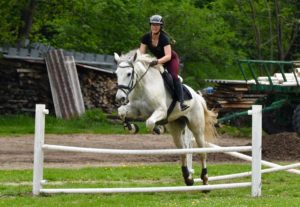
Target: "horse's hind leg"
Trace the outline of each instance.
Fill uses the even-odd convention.
[[[205,143],[204,131],[204,127],[201,127],[201,125],[195,125],[195,126],[190,122],[188,125],[189,129],[192,131],[195,138],[197,144],[199,148],[202,148],[206,146]],[[200,159],[202,167],[202,171],[200,177],[202,180],[204,185],[207,185],[208,183],[208,175],[206,159],[207,159],[207,155],[206,153],[202,153],[198,155],[200,155]]]
[[[168,124],[166,126],[168,130],[171,134],[173,138],[173,140],[177,148],[184,148],[184,144],[182,139],[181,136],[184,129],[186,125],[185,122],[185,120],[177,120],[172,122],[171,122]],[[182,168],[182,173],[185,183],[187,186],[191,186],[194,184],[194,180],[193,179],[192,174],[189,170],[187,166],[187,155],[185,154],[186,155],[181,155],[181,159],[182,165],[181,170]]]

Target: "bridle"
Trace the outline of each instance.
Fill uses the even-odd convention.
[[[129,81],[128,85],[126,85],[118,84],[117,87],[119,89],[124,93],[126,94],[126,99],[127,99],[129,94],[133,89],[134,83],[134,79],[135,73],[133,64],[131,62],[127,62],[128,64],[129,65],[122,66],[118,65],[118,68],[125,68],[129,67],[132,68],[132,72],[133,70],[131,77],[130,81]]]
[[[131,78],[128,84],[129,85],[125,85],[119,84],[117,85],[118,89],[120,89],[126,96],[126,101],[124,102],[128,102],[128,97],[129,95],[133,90],[136,86],[146,74],[149,70],[150,66],[150,64],[144,73],[138,78],[138,76],[134,69],[134,65],[130,62],[127,61],[127,64],[129,65],[122,66],[118,65],[118,68],[124,68],[131,67],[132,69],[132,73]],[[134,81],[135,79],[135,75],[138,79],[136,81]]]

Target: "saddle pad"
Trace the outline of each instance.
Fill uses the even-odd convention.
[[[164,81],[165,87],[166,87],[168,92],[170,93],[174,100],[175,97],[176,98],[174,90],[173,81],[172,77],[171,76],[168,72],[165,71],[165,72],[161,74]],[[185,85],[181,85],[183,86],[183,98],[184,100],[188,100],[192,99],[192,96],[189,90],[187,89]]]
[[[183,86],[183,98],[184,100],[188,100],[192,99],[192,96],[190,92],[184,84]]]

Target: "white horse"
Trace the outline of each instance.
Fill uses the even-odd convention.
[[[142,118],[146,119],[146,125],[148,129],[153,130],[158,122],[167,118],[167,124],[165,125],[172,137],[177,148],[184,148],[183,138],[184,134],[184,130],[186,126],[191,130],[199,147],[205,147],[206,139],[214,138],[215,134],[215,125],[217,115],[213,112],[207,109],[206,103],[203,97],[191,88],[186,86],[192,95],[192,99],[184,102],[191,107],[182,112],[178,102],[175,106],[173,111],[167,116],[167,112],[168,108],[172,102],[172,98],[164,85],[164,81],[160,72],[164,70],[163,65],[158,65],[154,67],[149,67],[149,64],[154,58],[147,54],[141,54],[138,50],[134,50],[125,55],[120,56],[115,53],[115,59],[118,65],[116,72],[117,75],[118,89],[116,96],[116,100],[124,104],[118,108],[118,114],[124,122],[126,118]],[[181,155],[182,167],[182,172],[186,185],[193,185],[194,181],[191,173],[187,167],[187,155]],[[204,184],[208,184],[208,178],[206,162],[206,154],[200,154],[202,169],[201,178]]]

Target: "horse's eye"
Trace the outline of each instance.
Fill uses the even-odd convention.
[[[130,77],[131,75],[130,71],[128,74],[127,72],[127,77]]]

